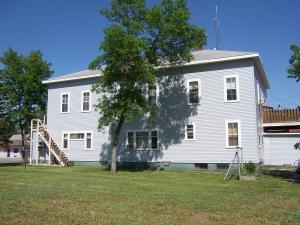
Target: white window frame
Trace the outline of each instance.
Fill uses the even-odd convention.
[[[190,141],[196,140],[196,131],[195,133],[196,129],[196,123],[194,122],[190,122],[186,124],[185,129],[185,140]],[[193,125],[193,139],[189,139],[188,137],[187,126],[189,125]]]
[[[81,94],[81,112],[91,112],[91,91],[89,90],[84,90],[86,91],[82,91]],[[84,95],[85,93],[89,93],[89,110],[84,110],[83,106],[84,104]]]
[[[70,93],[68,92],[63,92],[65,93],[61,93],[60,98],[60,113],[69,113],[70,111]],[[68,96],[68,100],[67,105],[68,103],[67,112],[64,112],[62,111],[63,107],[63,96],[66,95]]]
[[[196,105],[200,104],[201,96],[201,80],[199,79],[187,79],[186,81],[187,97],[187,101],[188,105]],[[198,82],[198,103],[191,103],[190,100],[190,87],[189,83],[192,82]]]
[[[69,150],[69,145],[70,141],[69,136],[70,138],[69,132],[62,132],[62,150]],[[64,135],[67,134],[67,148],[64,148]]]
[[[238,96],[240,96],[239,89],[240,91],[239,84],[239,76],[237,75],[226,75],[228,76],[224,76],[224,102],[236,102],[240,101],[240,97]],[[237,99],[235,100],[228,100],[227,97],[227,79],[230,78],[235,78],[236,82],[236,95]]]
[[[155,151],[159,150],[159,131],[156,129],[151,129],[147,130],[127,130],[126,135],[126,147],[127,151],[136,151],[134,150],[141,151]],[[148,132],[148,148],[143,149],[141,148],[136,148],[136,133],[139,132]],[[157,147],[156,149],[152,148],[151,144],[152,134],[151,134],[154,130],[157,134]],[[133,149],[129,149],[127,148],[128,144],[128,133],[131,132],[133,133]]]
[[[84,150],[89,151],[93,150],[93,131],[87,130],[89,131],[63,131],[62,134],[62,150],[69,150],[70,148],[70,142],[76,141],[80,141],[84,143]],[[82,139],[70,139],[70,134],[74,134],[75,133],[82,133],[84,134],[84,138]],[[91,135],[91,148],[87,148],[86,146],[87,142],[87,133],[90,133]],[[68,148],[64,148],[64,134],[67,134],[68,136]]]
[[[159,87],[158,83],[155,83],[154,85],[156,89],[156,91],[155,89],[156,95],[155,103],[157,106],[158,102],[159,92]],[[148,102],[149,100],[149,85],[147,85],[147,91],[146,95]]]
[[[241,131],[241,124],[240,120],[226,120],[225,123],[226,136],[225,134],[226,142],[226,148],[230,149],[235,148],[242,148],[242,144],[241,139],[242,141],[241,134],[242,136]],[[237,123],[238,125],[238,146],[229,146],[229,141],[228,124],[231,123]]]
[[[91,131],[87,131],[86,133],[85,131],[84,140],[84,150],[89,151],[93,150],[93,132]],[[91,147],[89,148],[87,148],[87,135],[88,133],[91,134]]]

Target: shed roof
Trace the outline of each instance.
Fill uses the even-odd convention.
[[[194,59],[190,62],[184,63],[177,66],[188,66],[200,64],[205,64],[221,62],[232,61],[253,58],[260,76],[266,88],[270,88],[268,80],[261,61],[259,54],[255,52],[232,51],[218,50],[201,50],[192,52]],[[61,82],[75,80],[100,77],[103,71],[99,70],[90,70],[86,70],[80,71],[53,78],[43,81],[44,84],[48,84]]]

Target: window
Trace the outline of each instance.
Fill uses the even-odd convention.
[[[62,136],[63,137],[62,144],[63,147],[61,147],[65,150],[69,149],[69,142],[76,141],[82,141],[84,142],[83,146],[85,150],[92,150],[92,132],[90,131],[84,131],[80,132],[64,132]]]
[[[70,133],[70,140],[83,140],[84,138],[84,133]]]
[[[188,104],[198,104],[200,101],[200,80],[188,80],[187,82],[187,86]]]
[[[128,131],[127,134],[127,149],[130,150],[135,150],[133,149],[140,150],[154,150],[158,149],[158,131],[156,130],[152,130],[148,131]]]
[[[82,112],[87,112],[91,111],[91,95],[90,91],[85,91],[83,92],[82,93]]]
[[[14,148],[13,151],[13,153],[19,153],[19,149],[18,148]]]
[[[128,132],[127,135],[127,149],[129,150],[133,150],[134,148],[134,132]]]
[[[185,133],[186,140],[195,140],[195,124],[193,123],[189,123],[191,124],[187,124],[186,128]]]
[[[238,121],[227,121],[226,124],[226,147],[230,148],[233,147],[237,147],[241,146],[240,135],[240,122]]]
[[[61,113],[68,113],[69,111],[69,93],[65,93],[61,94]]]
[[[136,132],[136,148],[139,149],[147,149],[149,146],[149,135],[147,131],[138,131],[140,132]]]
[[[234,101],[238,101],[239,99],[239,91],[238,87],[239,87],[238,81],[238,77],[236,76],[226,76],[224,81],[225,91],[225,101],[230,102]]]
[[[157,131],[151,131],[151,149],[157,149],[158,147],[158,136]]]
[[[68,133],[63,133],[63,149],[68,149],[69,143],[69,137]]]
[[[156,105],[157,97],[157,87],[155,86],[149,86],[148,91],[148,99],[149,103],[154,104],[152,105]]]
[[[92,134],[90,133],[86,133],[85,144],[85,149],[87,150],[91,150],[92,148]]]

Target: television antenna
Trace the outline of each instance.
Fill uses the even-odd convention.
[[[215,24],[216,40],[216,45],[215,50],[220,50],[220,22],[218,14],[218,5],[216,5],[216,14],[214,20]]]

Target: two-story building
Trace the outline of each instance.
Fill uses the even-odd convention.
[[[203,50],[193,52],[194,58],[191,62],[168,68],[158,74],[156,89],[149,92],[150,101],[155,101],[158,109],[156,121],[149,120],[147,115],[124,125],[122,129],[118,145],[118,163],[125,165],[144,165],[154,162],[160,162],[167,168],[221,168],[232,161],[237,148],[241,148],[242,156],[244,161],[260,162],[264,158],[263,145],[262,105],[266,102],[266,91],[269,87],[268,80],[258,53],[214,50]],[[33,135],[30,160],[39,162],[38,139],[46,141],[49,148],[49,154],[60,155],[60,150],[64,153],[62,157],[77,164],[95,164],[110,162],[111,138],[109,127],[103,132],[98,132],[97,127],[99,115],[93,108],[99,96],[90,90],[101,75],[101,71],[86,70],[58,77],[44,81],[48,88],[47,124],[33,124]],[[40,133],[37,138],[35,131]],[[51,147],[57,149],[52,151]]]

